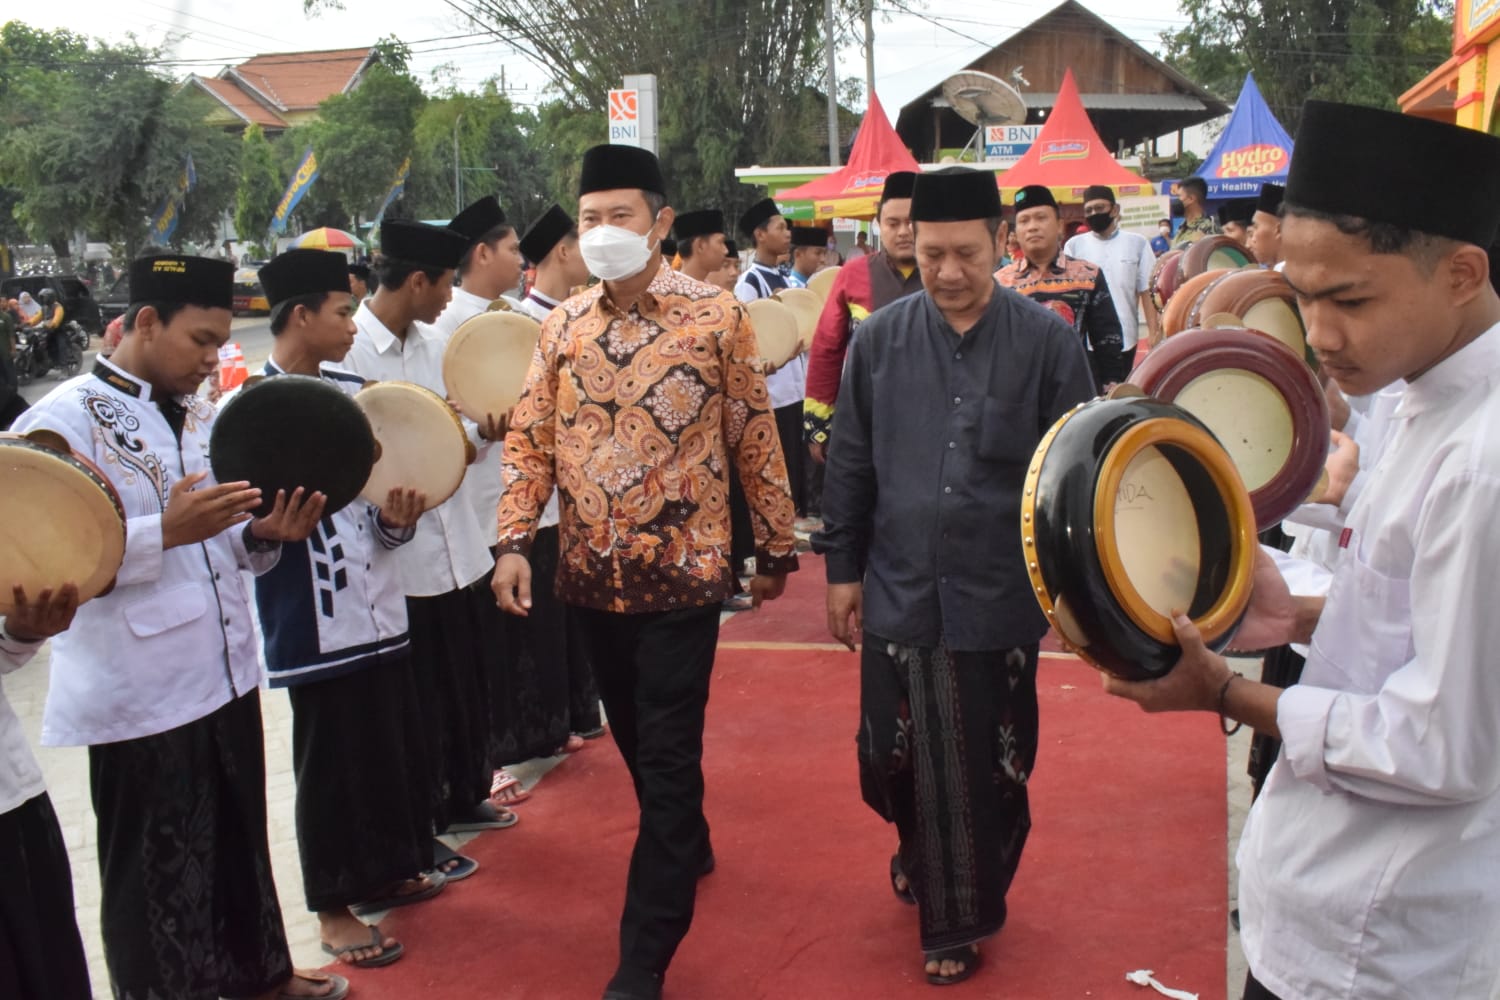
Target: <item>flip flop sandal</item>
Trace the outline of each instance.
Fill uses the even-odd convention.
[[[964,968],[959,972],[946,976],[936,973],[927,973],[926,978],[930,985],[951,985],[965,981],[977,971],[982,963],[981,954],[968,945],[924,954],[924,962],[936,962],[951,961],[964,963]]]
[[[892,855],[890,862],[890,876],[893,893],[902,902],[909,905],[916,905],[917,901],[908,878],[906,888],[900,888],[896,879],[906,877],[902,869],[899,853]]]
[[[377,956],[364,958],[345,963],[355,968],[375,968],[388,965],[398,960],[404,953],[404,946],[399,942],[389,947],[383,946],[384,937],[377,926],[370,926],[371,938],[370,943],[344,946],[335,948],[324,941],[321,946],[323,951],[341,962],[343,956],[362,949],[379,947],[383,951]]]
[[[503,769],[494,771],[490,796],[491,800],[506,807],[522,802],[531,797],[532,793],[524,788],[520,780],[513,775]],[[509,789],[518,789],[512,797],[501,797],[501,793]]]
[[[519,821],[519,816],[504,806],[498,806],[489,801],[484,801],[475,806],[469,819],[450,823],[443,833],[448,834],[478,832],[503,829],[513,826]]]
[[[350,992],[350,985],[347,979],[339,975],[328,973],[293,971],[293,978],[312,983],[319,984],[327,983],[331,987],[327,993],[316,996],[314,1000],[344,1000]],[[278,994],[279,1000],[311,1000],[310,995],[288,993],[283,991]]]
[[[385,896],[350,906],[350,911],[359,917],[421,902],[431,898],[441,892],[445,887],[448,880],[441,872],[427,872],[422,874],[429,883],[425,888],[406,893],[393,892]]]
[[[450,882],[462,881],[475,873],[480,867],[476,860],[460,854],[447,847],[443,842],[434,840],[434,850],[435,872]],[[456,861],[458,863],[448,867],[442,867]]]

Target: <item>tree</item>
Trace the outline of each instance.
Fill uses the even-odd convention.
[[[659,84],[659,148],[674,202],[682,207],[716,205],[730,212],[757,197],[735,180],[732,168],[749,163],[821,162],[826,155],[825,105],[815,89],[822,84],[825,46],[821,4],[798,0],[702,0],[692,3],[627,0],[453,0],[475,22],[512,41],[530,59],[549,70],[561,95],[554,109],[543,108],[536,143],[546,151],[548,174],[555,182],[577,170],[577,146],[607,141],[606,95],[626,74],[655,73]],[[838,0],[837,7],[846,19],[858,8],[857,0]]]
[[[1212,91],[1230,99],[1237,93],[1247,71],[1254,71],[1258,85],[1271,109],[1289,130],[1295,132],[1303,101],[1312,97],[1395,109],[1396,98],[1451,54],[1453,0],[1330,0],[1311,4],[1295,0],[1181,0],[1188,27],[1162,35],[1167,61]]]
[[[276,158],[270,143],[259,126],[253,123],[245,130],[240,143],[239,177],[235,200],[234,226],[241,240],[259,242],[269,233],[271,219],[284,186],[277,168]]]

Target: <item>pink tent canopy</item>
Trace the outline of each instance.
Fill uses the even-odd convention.
[[[1085,111],[1072,72],[1067,69],[1055,105],[1035,142],[1014,166],[999,176],[998,183],[1008,201],[1020,188],[1031,185],[1046,185],[1059,202],[1082,202],[1085,189],[1091,185],[1110,185],[1119,197],[1154,194],[1150,183],[1118,163],[1100,139]]]
[[[887,175],[902,171],[918,172],[918,163],[906,148],[890,123],[876,95],[872,92],[868,108],[857,134],[848,164],[838,170],[797,187],[780,192],[776,199],[781,202],[813,201],[815,218],[820,221],[835,218],[873,218]]]

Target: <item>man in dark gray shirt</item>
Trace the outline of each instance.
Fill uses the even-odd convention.
[[[928,981],[943,984],[967,979],[979,966],[978,942],[1000,930],[1006,918],[1005,901],[1030,825],[1026,788],[1037,750],[1036,672],[1039,641],[1047,627],[1030,588],[1021,550],[1020,507],[1027,465],[1043,434],[1059,416],[1094,394],[1089,365],[1080,341],[1058,315],[995,283],[1001,202],[991,173],[952,168],[918,176],[911,206],[924,291],[877,311],[863,324],[853,342],[839,395],[827,463],[822,530],[813,545],[827,556],[829,628],[853,650],[855,629],[863,628],[859,758],[864,801],[899,830],[900,846],[890,865],[897,897],[917,905]]]

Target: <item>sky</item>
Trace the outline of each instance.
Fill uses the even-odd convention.
[[[504,71],[513,100],[532,106],[546,99],[547,73],[497,39],[478,34],[449,0],[346,0],[347,9],[304,16],[301,0],[268,0],[228,4],[206,0],[59,0],[3,14],[45,29],[63,28],[118,43],[133,35],[144,44],[168,47],[177,75],[194,72],[211,77],[223,67],[259,53],[363,46],[392,34],[413,46],[415,72],[426,81],[435,73],[467,90]],[[898,108],[1056,5],[1050,0],[876,0],[876,89],[892,117]],[[1086,6],[1150,50],[1159,51],[1159,35],[1186,23],[1174,0],[1083,0]],[[864,55],[861,46],[839,52],[838,77],[864,76]]]

